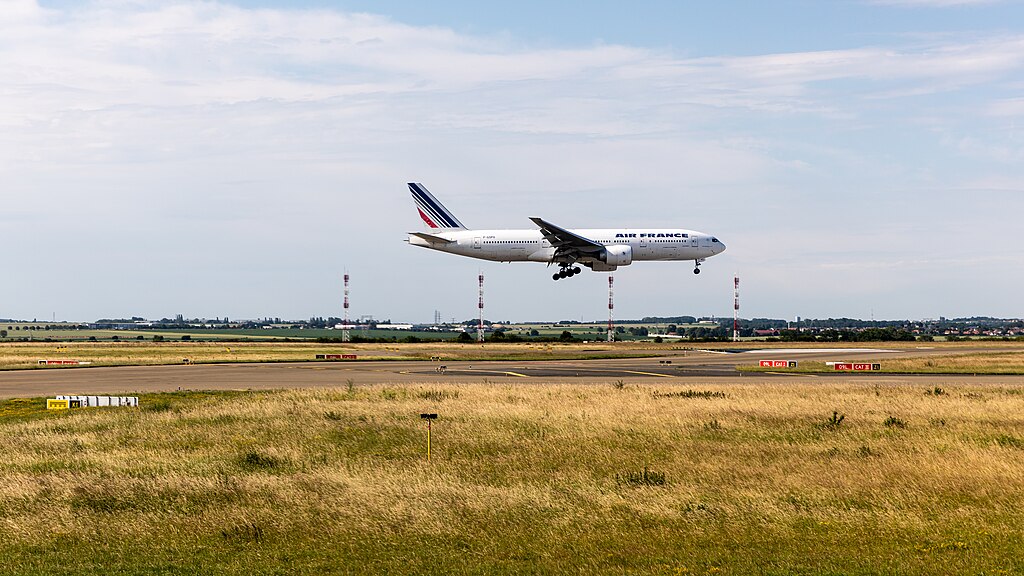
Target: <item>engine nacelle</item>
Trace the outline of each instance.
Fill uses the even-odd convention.
[[[609,245],[600,253],[599,258],[601,261],[609,266],[623,266],[631,264],[632,260],[632,247],[628,245]]]

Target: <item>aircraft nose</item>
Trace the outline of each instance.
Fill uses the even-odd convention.
[[[718,239],[713,237],[712,240],[712,246],[715,254],[718,254],[726,250],[726,245]]]

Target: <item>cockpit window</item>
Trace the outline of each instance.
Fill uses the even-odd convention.
[[[717,243],[720,241],[717,238],[713,237],[711,239],[712,242]]]

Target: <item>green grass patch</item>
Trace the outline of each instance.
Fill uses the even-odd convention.
[[[54,415],[54,411],[47,411],[46,406],[46,400],[43,398],[10,398],[12,399],[0,400],[0,422],[12,422],[27,421]]]

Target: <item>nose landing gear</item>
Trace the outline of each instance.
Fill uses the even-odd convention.
[[[700,268],[699,268],[703,260],[704,259],[700,259],[695,261],[695,267],[693,273],[696,274],[700,274]]]
[[[577,267],[571,267],[571,265],[562,265],[561,270],[558,272],[552,275],[552,279],[556,281],[560,279],[570,277],[575,275],[581,273],[581,268]]]

